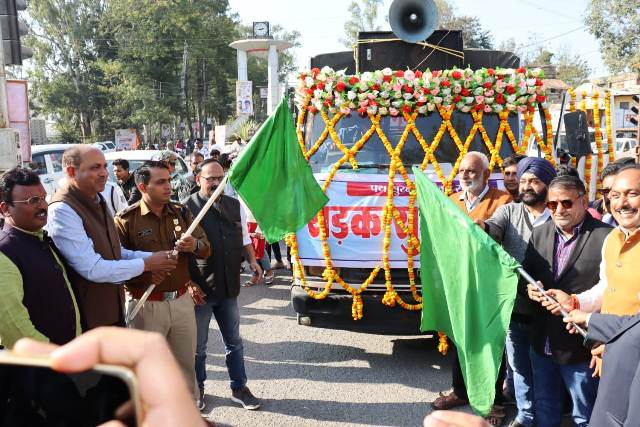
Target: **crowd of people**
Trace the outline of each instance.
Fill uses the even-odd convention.
[[[107,164],[103,153],[95,147],[79,145],[65,150],[62,160],[66,178],[52,198],[48,198],[38,174],[26,168],[16,167],[0,176],[0,210],[4,219],[0,241],[0,345],[10,349],[21,337],[61,345],[88,331],[105,326],[128,327],[158,333],[165,338],[177,362],[196,405],[201,410],[205,408],[206,350],[210,319],[215,316],[224,343],[232,400],[246,409],[258,409],[261,404],[247,386],[237,298],[240,288],[241,262],[245,262],[252,273],[251,281],[257,283],[274,275],[269,260],[256,260],[248,231],[246,210],[236,198],[222,193],[191,234],[184,234],[222,180],[231,162],[222,155],[206,156],[192,155],[193,174],[186,180],[174,173],[176,153],[163,151],[157,160],[146,161],[134,171],[130,171],[128,162],[122,158],[112,162],[117,183],[130,205],[113,215],[103,194],[108,178]],[[156,285],[136,314],[134,309],[150,285]]]
[[[178,365],[185,389],[201,411],[205,406],[206,357],[209,323],[214,316],[223,339],[232,400],[247,409],[259,409],[261,402],[248,389],[237,301],[243,260],[253,274],[247,286],[274,279],[267,251],[257,260],[247,224],[250,214],[227,187],[191,234],[184,234],[221,182],[232,161],[222,153],[194,151],[191,157],[192,174],[185,180],[174,173],[176,154],[169,150],[131,172],[125,159],[113,161],[114,175],[130,206],[112,215],[102,194],[107,182],[107,163],[100,149],[82,145],[69,148],[62,157],[66,180],[49,201],[37,174],[19,166],[0,176],[0,211],[5,220],[0,235],[0,344],[11,349],[21,337],[63,346],[84,333],[114,335],[100,326],[126,326],[162,335]],[[489,185],[489,161],[483,153],[469,151],[460,162],[459,179],[461,190],[449,197],[528,271],[545,291],[521,279],[508,331],[503,365],[495,385],[495,403],[486,420],[468,419],[476,425],[501,425],[505,418],[505,405],[513,400],[518,414],[510,426],[560,426],[567,410],[575,426],[631,425],[638,420],[632,398],[640,391],[638,334],[640,330],[640,286],[634,272],[640,257],[640,167],[631,160],[614,161],[603,170],[599,199],[590,205],[586,189],[575,168],[555,168],[546,159],[514,155],[503,162],[505,192]],[[431,404],[435,410],[446,411],[469,403],[456,349],[452,344],[452,391],[444,392]],[[285,266],[278,246],[272,246],[276,266]],[[438,412],[429,422],[461,416]],[[578,335],[576,325],[588,328],[586,342]],[[144,304],[138,304],[151,285],[155,285]]]
[[[460,163],[459,181],[462,190],[449,197],[528,271],[545,291],[521,278],[506,339],[505,356],[495,387],[495,402],[485,421],[490,425],[502,425],[505,417],[505,404],[516,403],[517,415],[510,427],[559,426],[567,412],[575,426],[636,425],[640,419],[632,414],[637,410],[631,403],[640,390],[640,353],[637,339],[640,325],[640,284],[633,272],[640,261],[640,167],[630,158],[618,160],[604,167],[599,199],[590,204],[585,186],[576,170],[565,166],[556,169],[545,159],[515,155],[505,160],[503,176],[506,191],[491,188],[488,183],[490,173],[488,157],[478,152],[469,152]],[[452,390],[441,394],[432,404],[434,409],[447,410],[469,404],[456,350],[452,344]],[[576,332],[570,322],[584,326],[593,325],[588,330],[586,343]]]

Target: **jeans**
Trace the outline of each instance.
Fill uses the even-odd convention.
[[[243,343],[239,332],[239,310],[236,298],[217,299],[209,298],[204,305],[195,305],[195,312],[197,327],[197,340],[195,360],[195,367],[196,379],[199,388],[203,390],[206,377],[206,359],[209,324],[213,313],[218,324],[225,348],[225,360],[230,380],[230,386],[232,390],[238,390],[245,387],[247,380],[244,363]]]
[[[588,362],[573,364],[561,365],[554,362],[551,356],[540,355],[531,348],[530,354],[533,372],[535,403],[535,415],[537,425],[541,427],[556,427],[561,425],[563,416],[564,390],[563,384],[569,392],[573,404],[572,417],[573,423],[578,427],[587,427],[595,401],[598,387],[598,380],[593,378]]]
[[[533,377],[530,355],[530,340],[529,338],[530,328],[529,324],[512,320],[507,332],[506,343],[506,351],[508,363],[512,370],[514,393],[518,412],[515,420],[521,424],[530,427],[534,426],[534,413],[533,402],[534,398]]]

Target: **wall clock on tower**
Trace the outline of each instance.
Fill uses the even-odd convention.
[[[263,21],[261,22],[253,22],[253,36],[257,38],[265,38],[269,37],[269,22]]]

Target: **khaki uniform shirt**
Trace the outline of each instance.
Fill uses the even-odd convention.
[[[140,250],[154,252],[172,250],[176,242],[192,222],[191,213],[180,204],[172,202],[166,204],[160,216],[152,212],[142,199],[118,214],[115,218],[116,227],[123,247],[133,250]],[[199,248],[196,254],[179,253],[178,262],[176,269],[168,273],[161,283],[155,283],[156,287],[155,292],[171,292],[181,289],[191,280],[189,270],[189,257],[207,258],[210,254],[210,246],[205,233],[199,225],[194,231],[192,236],[200,241]],[[152,282],[151,272],[147,272],[126,282],[126,290],[145,290]]]

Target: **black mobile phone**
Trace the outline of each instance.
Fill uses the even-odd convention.
[[[47,358],[17,356],[8,351],[0,351],[0,427],[39,427],[44,426],[67,427],[93,427],[115,419],[130,427],[141,426],[141,407],[134,374],[128,369],[119,366],[97,365],[91,370],[70,374],[53,371]]]

